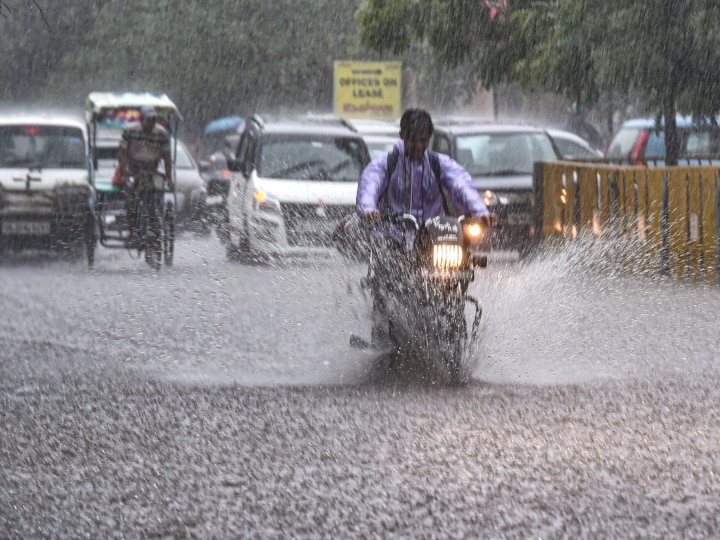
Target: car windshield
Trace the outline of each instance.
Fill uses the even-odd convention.
[[[534,161],[556,160],[557,157],[548,136],[543,133],[484,133],[478,134],[458,136],[456,140],[456,160],[474,176],[510,175],[519,174],[532,174]]]
[[[61,126],[32,125],[0,126],[0,168],[38,168],[83,169],[87,166],[84,139],[82,130],[78,128]]]
[[[366,162],[365,146],[362,142],[354,138],[327,136],[270,136],[264,141],[258,165],[258,173],[265,178],[346,182],[357,182]]]

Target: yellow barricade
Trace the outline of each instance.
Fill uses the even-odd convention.
[[[580,235],[619,235],[633,243],[633,264],[642,264],[645,271],[660,273],[681,279],[720,283],[720,166],[628,167],[594,163],[568,162],[537,162],[534,176],[535,226],[543,240],[576,238]]]

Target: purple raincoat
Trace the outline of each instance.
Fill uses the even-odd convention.
[[[368,212],[379,210],[384,214],[394,214],[411,213],[420,221],[445,214],[442,192],[444,193],[449,206],[458,210],[461,214],[479,217],[489,213],[468,172],[452,158],[443,154],[438,154],[441,177],[436,180],[426,151],[422,162],[412,162],[405,157],[403,140],[394,145],[399,151],[399,158],[391,177],[387,180],[387,154],[382,154],[366,166],[359,180],[356,199],[357,212],[361,216]]]

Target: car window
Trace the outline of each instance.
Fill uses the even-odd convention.
[[[639,137],[641,130],[637,128],[621,128],[613,138],[607,150],[607,157],[612,158],[626,158],[630,155]]]
[[[356,182],[366,163],[367,157],[365,143],[354,138],[323,136],[296,136],[280,135],[267,137],[263,142],[259,162],[257,166],[260,176],[271,178]]]
[[[534,161],[556,160],[557,158],[551,142],[547,135],[540,133],[511,133],[507,134],[486,133],[472,135],[458,136],[456,142],[456,160],[468,170],[471,175],[516,174],[532,174]]]
[[[112,147],[96,147],[95,151],[95,155],[97,159],[98,164],[98,168],[105,169],[110,168],[114,168],[118,166],[118,160],[117,156],[118,152],[118,146],[114,146]]]
[[[177,144],[177,153],[175,163],[175,167],[181,169],[195,169],[196,167],[195,163],[186,147],[181,144]]]
[[[59,126],[29,125],[16,125],[12,126],[0,126],[0,168],[30,167],[70,169],[86,168],[86,150],[84,142],[83,132],[78,128]]]
[[[645,159],[651,159],[658,158],[665,159],[665,147],[664,132],[659,132],[651,131],[647,142],[645,146],[644,155]]]
[[[445,136],[440,134],[436,134],[433,140],[432,148],[435,152],[442,153],[448,155],[451,153],[450,140]]]
[[[688,131],[684,154],[692,156],[709,155],[715,155],[720,154],[720,129],[702,129],[704,130]]]
[[[370,142],[366,142],[370,155],[371,159],[374,159],[393,150],[394,143],[390,142],[386,143]]]
[[[590,150],[575,141],[554,137],[554,140],[563,158],[570,159],[597,159],[598,156]]]

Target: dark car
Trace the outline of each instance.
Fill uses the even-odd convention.
[[[605,152],[605,157],[613,161],[617,161],[634,165],[664,165],[666,157],[665,137],[662,124],[658,127],[655,118],[639,118],[626,121],[612,138]],[[690,116],[677,116],[676,123],[680,146],[680,163],[692,163],[707,162],[713,156],[720,157],[720,125],[709,121],[694,121]]]
[[[544,129],[523,124],[488,122],[463,122],[456,125],[438,123],[431,141],[431,150],[449,155],[467,169],[490,211],[500,215],[501,227],[494,230],[486,247],[490,249],[516,249],[523,257],[535,247],[535,230],[532,219],[533,171],[535,161],[553,161],[562,158],[552,139]]]

